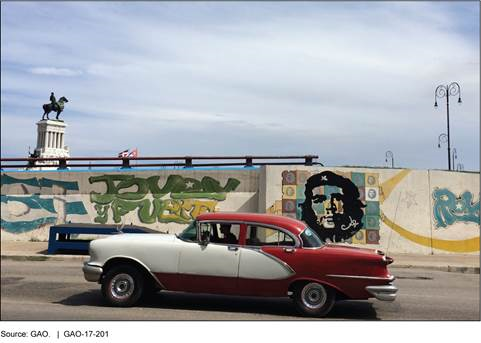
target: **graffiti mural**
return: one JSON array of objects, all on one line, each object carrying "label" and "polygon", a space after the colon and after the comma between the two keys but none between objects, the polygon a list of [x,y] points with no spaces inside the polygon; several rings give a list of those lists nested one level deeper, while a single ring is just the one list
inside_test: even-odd
[{"label": "graffiti mural", "polygon": [[[78,216],[87,215],[87,211],[79,197],[78,201],[67,201],[65,196],[69,195],[69,200],[76,197],[75,193],[79,190],[77,182],[64,181],[45,178],[38,178],[20,179],[3,174],[1,176],[1,185],[18,186],[19,190],[16,195],[1,195],[2,214],[1,221],[1,226],[3,230],[15,234],[27,232],[34,230],[45,224],[63,223],[71,219],[73,215]],[[45,189],[49,189],[47,193]]]},{"label": "graffiti mural", "polygon": [[102,194],[94,191],[90,192],[90,200],[94,205],[97,215],[93,221],[100,223],[107,223],[111,211],[112,218],[115,223],[120,223],[125,215],[133,211],[137,212],[138,217],[142,223],[151,224],[156,222],[165,223],[171,222],[180,223],[187,223],[194,219],[200,214],[206,212],[213,212],[218,202],[226,199],[226,194],[235,190],[241,182],[234,178],[229,178],[224,187],[220,186],[220,182],[211,177],[205,176],[200,180],[178,175],[170,175],[163,186],[159,186],[160,176],[152,176],[147,178],[137,177],[133,175],[102,175],[88,178],[91,184],[104,183],[107,190]]},{"label": "graffiti mural", "polygon": [[321,239],[336,242],[347,242],[361,244],[379,244],[380,234],[379,177],[378,173],[342,172],[335,173],[328,171],[316,174],[306,171],[283,171],[282,176],[283,197],[281,201],[275,203],[269,212],[304,220],[313,229],[317,232]]},{"label": "graffiti mural", "polygon": [[457,197],[452,192],[445,188],[435,188],[432,194],[434,200],[433,211],[436,229],[444,228],[457,222],[463,222],[467,223],[470,222],[479,224],[480,220],[480,205],[479,198],[477,202],[473,202],[473,193],[466,191]]}]

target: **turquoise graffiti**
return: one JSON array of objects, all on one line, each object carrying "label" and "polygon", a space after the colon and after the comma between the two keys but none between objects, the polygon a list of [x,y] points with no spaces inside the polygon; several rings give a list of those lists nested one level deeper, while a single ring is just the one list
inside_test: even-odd
[{"label": "turquoise graffiti", "polygon": [[[45,178],[35,178],[21,179],[2,174],[1,177],[1,185],[19,185],[24,194],[8,195],[2,194],[0,200],[2,207],[1,227],[5,231],[16,234],[27,232],[34,230],[45,224],[53,224],[58,221],[59,217],[65,215],[66,219],[69,215],[86,215],[87,211],[81,201],[66,201],[64,196],[70,191],[79,191],[78,182],[56,180]],[[63,195],[46,194],[42,194],[42,189],[51,187],[56,186],[63,190]],[[56,210],[55,202],[62,202],[64,214],[61,214]],[[20,210],[13,212],[10,210],[15,208]]]},{"label": "turquoise graffiti", "polygon": [[28,186],[40,187],[40,188],[44,187],[49,188],[55,185],[59,186],[67,190],[79,191],[78,182],[55,180],[45,178],[37,178],[21,179],[15,178],[5,174],[1,174],[1,185],[18,184],[22,184]]},{"label": "turquoise graffiti", "polygon": [[157,222],[166,223],[170,222],[187,223],[200,214],[206,212],[213,212],[218,202],[226,199],[226,194],[235,190],[239,186],[240,181],[230,177],[223,187],[218,180],[204,175],[200,180],[193,178],[176,175],[170,175],[163,185],[159,186],[160,176],[153,176],[145,178],[128,175],[102,175],[88,178],[90,183],[104,183],[106,187],[105,193],[91,192],[90,197],[98,216],[93,221],[105,224],[109,218],[109,213],[112,213],[112,218],[115,223],[120,223],[125,215],[135,210],[141,223],[150,224]]},{"label": "turquoise graffiti", "polygon": [[477,202],[473,202],[473,193],[466,191],[457,197],[452,192],[445,188],[440,189],[436,188],[433,192],[434,203],[433,210],[436,228],[445,228],[450,225],[452,225],[456,222],[463,222],[468,223],[470,222],[479,224],[480,220],[480,205],[479,198]]}]

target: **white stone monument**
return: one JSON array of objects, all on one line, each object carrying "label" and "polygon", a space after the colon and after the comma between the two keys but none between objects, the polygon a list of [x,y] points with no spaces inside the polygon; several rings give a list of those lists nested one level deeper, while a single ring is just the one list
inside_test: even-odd
[{"label": "white stone monument", "polygon": [[[65,145],[65,130],[67,126],[63,121],[55,120],[40,120],[37,124],[37,144],[35,150],[36,157],[41,158],[49,158],[70,157],[68,146]],[[58,161],[40,161],[36,163],[35,167],[30,169],[58,169]],[[57,165],[54,167],[47,167],[50,165]]]}]

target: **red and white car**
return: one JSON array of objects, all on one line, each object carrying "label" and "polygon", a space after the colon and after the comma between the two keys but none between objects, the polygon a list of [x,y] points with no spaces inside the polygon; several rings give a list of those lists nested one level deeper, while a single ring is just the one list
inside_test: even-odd
[{"label": "red and white car", "polygon": [[398,289],[391,283],[394,279],[386,267],[393,261],[378,250],[356,248],[338,245],[323,244],[314,231],[300,221],[286,217],[264,214],[236,213],[207,213],[199,216],[180,235],[158,234],[123,234],[92,241],[90,245],[90,259],[83,267],[85,280],[101,283],[102,293],[109,303],[116,306],[131,306],[137,303],[142,294],[159,290],[236,295],[275,297],[292,297],[297,308],[302,314],[312,316],[325,316],[338,299],[366,299],[374,297],[380,300],[394,301]]}]

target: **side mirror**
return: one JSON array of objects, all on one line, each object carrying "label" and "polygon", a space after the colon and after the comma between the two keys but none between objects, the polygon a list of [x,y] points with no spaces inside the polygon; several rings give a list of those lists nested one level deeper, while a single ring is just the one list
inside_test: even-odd
[{"label": "side mirror", "polygon": [[210,232],[208,231],[203,231],[201,234],[200,240],[200,244],[203,245],[207,245],[210,241]]}]

